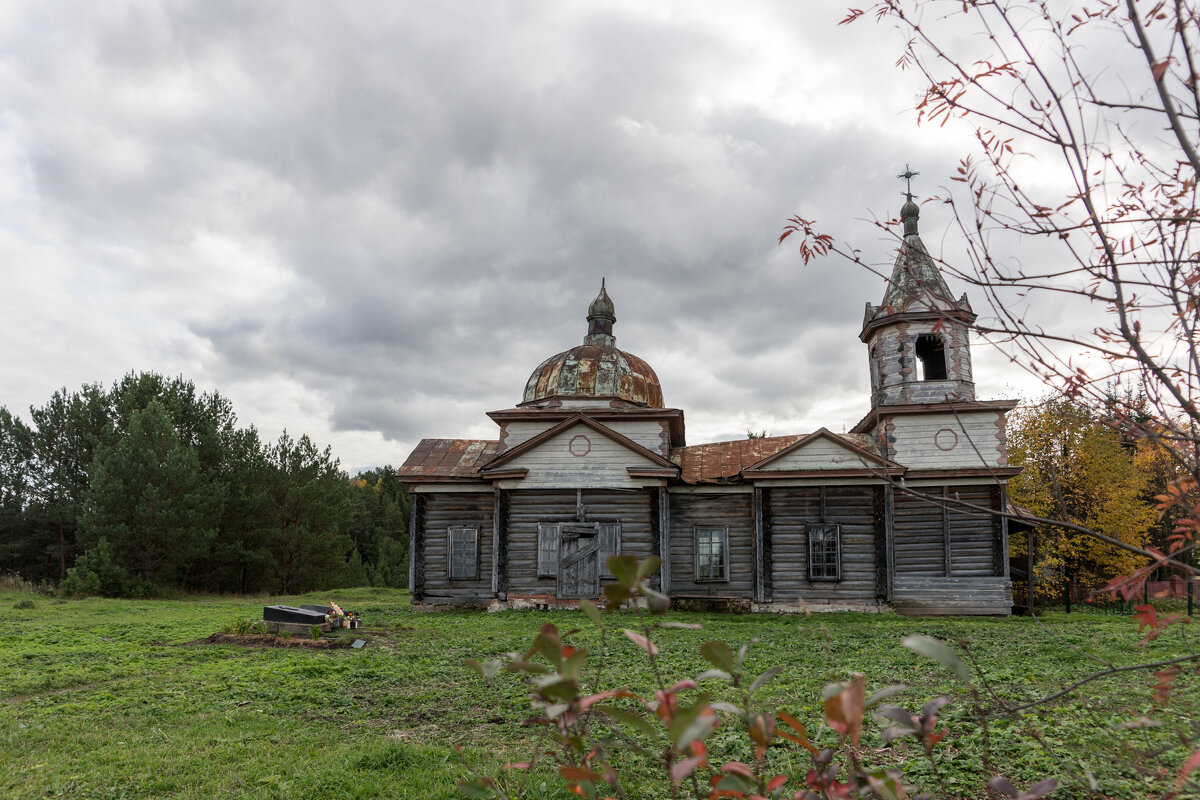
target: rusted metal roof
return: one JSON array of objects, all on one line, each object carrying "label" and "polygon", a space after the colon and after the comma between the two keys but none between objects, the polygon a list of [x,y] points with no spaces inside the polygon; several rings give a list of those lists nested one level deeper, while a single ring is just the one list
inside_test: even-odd
[{"label": "rusted metal roof", "polygon": [[[788,435],[775,437],[736,440],[696,445],[672,449],[670,457],[681,469],[680,481],[690,484],[711,483],[723,483],[737,480],[743,471],[801,441],[811,435]],[[879,452],[870,436],[859,434],[831,434],[855,448],[874,453]]]},{"label": "rusted metal roof", "polygon": [[465,479],[477,478],[479,468],[497,456],[499,445],[498,440],[449,439],[422,439],[397,472],[400,478]]},{"label": "rusted metal roof", "polygon": [[555,397],[619,398],[643,407],[664,408],[661,385],[653,369],[642,359],[608,345],[584,344],[550,357],[535,369],[527,382],[522,403],[530,403]]},{"label": "rusted metal roof", "polygon": [[801,434],[775,437],[736,440],[695,445],[673,449],[670,459],[681,467],[680,481],[691,484],[729,481],[737,477],[743,469],[768,457],[804,438]]}]

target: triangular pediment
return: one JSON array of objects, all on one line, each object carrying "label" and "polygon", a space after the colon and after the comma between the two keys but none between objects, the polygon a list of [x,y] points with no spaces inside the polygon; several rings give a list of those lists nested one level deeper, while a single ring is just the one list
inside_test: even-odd
[{"label": "triangular pediment", "polygon": [[487,478],[489,474],[506,475],[523,471],[522,485],[576,487],[594,485],[624,485],[638,482],[637,477],[673,477],[678,474],[678,468],[674,463],[610,428],[584,415],[574,415],[495,458],[481,470],[481,476]]},{"label": "triangular pediment", "polygon": [[859,470],[870,473],[893,470],[901,466],[879,455],[863,443],[856,442],[822,428],[779,452],[747,468],[746,473],[844,471]]}]

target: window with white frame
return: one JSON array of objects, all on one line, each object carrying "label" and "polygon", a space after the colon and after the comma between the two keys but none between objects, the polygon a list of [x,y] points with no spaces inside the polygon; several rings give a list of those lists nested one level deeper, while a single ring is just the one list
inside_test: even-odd
[{"label": "window with white frame", "polygon": [[724,527],[696,527],[694,531],[695,547],[695,578],[696,582],[713,581],[728,581],[729,558],[728,553],[728,530]]},{"label": "window with white frame", "polygon": [[807,525],[808,553],[808,572],[810,580],[821,580],[836,581],[841,579],[840,570],[840,525],[822,523]]},{"label": "window with white frame", "polygon": [[453,526],[448,529],[448,579],[475,579],[479,577],[478,528]]}]

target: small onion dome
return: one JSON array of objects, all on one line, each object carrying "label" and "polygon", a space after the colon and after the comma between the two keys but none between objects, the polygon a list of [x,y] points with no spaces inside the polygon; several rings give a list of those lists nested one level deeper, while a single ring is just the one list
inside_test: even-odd
[{"label": "small onion dome", "polygon": [[567,399],[595,399],[604,405],[628,403],[644,407],[663,408],[661,385],[653,369],[642,359],[617,349],[612,331],[615,320],[615,308],[602,282],[600,293],[590,305],[588,313],[588,333],[583,344],[549,358],[535,369],[526,384],[522,405],[539,405],[554,398]]},{"label": "small onion dome", "polygon": [[589,307],[587,319],[590,323],[596,318],[605,318],[613,322],[616,321],[614,304],[607,294],[603,278],[602,280],[602,286],[599,294],[592,302]]},{"label": "small onion dome", "polygon": [[904,235],[906,236],[918,234],[919,206],[912,200],[912,196],[909,194],[907,201],[902,207],[900,213],[900,218],[904,225]]}]

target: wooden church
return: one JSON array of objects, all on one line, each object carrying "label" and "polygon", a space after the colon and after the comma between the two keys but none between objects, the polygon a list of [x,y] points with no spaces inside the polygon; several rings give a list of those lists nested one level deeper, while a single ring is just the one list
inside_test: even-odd
[{"label": "wooden church", "polygon": [[1005,481],[1019,471],[1006,462],[1005,420],[1016,401],[976,401],[969,343],[974,316],[966,296],[955,299],[918,235],[919,208],[910,197],[900,212],[905,233],[881,304],[867,305],[860,337],[869,350],[871,410],[846,434],[820,429],[812,433],[691,445],[685,442],[684,411],[665,406],[659,380],[647,362],[615,347],[615,308],[604,287],[589,308],[584,343],[549,358],[534,370],[516,407],[487,414],[500,427],[496,440],[425,439],[398,472],[412,491],[410,584],[415,608],[461,605],[507,608],[569,607],[603,593],[608,555],[661,556],[662,566],[652,580],[677,605],[785,611],[861,609],[920,614],[1009,614],[1012,603],[1007,554]]}]

